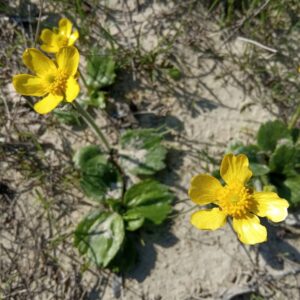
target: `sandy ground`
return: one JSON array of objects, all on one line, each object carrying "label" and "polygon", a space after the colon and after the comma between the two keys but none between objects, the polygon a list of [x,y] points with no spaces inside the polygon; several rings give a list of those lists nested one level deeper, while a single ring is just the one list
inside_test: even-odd
[{"label": "sandy ground", "polygon": [[[171,131],[172,138],[168,142],[170,150],[167,169],[157,175],[176,192],[178,200],[187,200],[176,204],[175,209],[181,212],[189,210],[193,205],[187,198],[187,191],[191,177],[208,169],[212,170],[212,166],[200,159],[205,152],[219,160],[220,155],[232,140],[251,141],[256,130],[262,122],[272,118],[270,114],[257,105],[241,112],[244,105],[252,101],[254,96],[245,93],[243,76],[235,66],[230,65],[230,61],[217,59],[215,53],[226,58],[234,51],[235,55],[242,55],[247,45],[235,40],[224,47],[220,32],[216,33],[215,25],[207,23],[204,27],[201,20],[205,18],[198,10],[190,12],[190,21],[186,26],[186,33],[177,39],[173,46],[172,59],[182,72],[182,78],[178,81],[164,79],[152,82],[148,80],[124,76],[117,85],[111,101],[118,103],[125,99],[132,100],[138,108],[138,113],[130,113],[129,119],[143,127],[158,126],[165,123]],[[230,299],[237,295],[258,291],[268,299],[300,299],[297,274],[299,270],[300,255],[297,250],[300,245],[298,239],[293,238],[284,231],[270,226],[270,240],[261,246],[246,248],[248,252],[239,244],[235,235],[228,225],[215,232],[198,231],[189,224],[190,212],[181,214],[154,232],[143,233],[144,246],[139,249],[140,261],[136,268],[122,278],[112,275],[106,281],[101,277],[100,286],[107,283],[106,289],[99,288],[95,273],[83,273],[81,280],[92,287],[86,299],[112,299],[119,292],[121,299],[132,300],[145,299],[149,300]],[[148,1],[141,2],[140,10],[135,9],[136,1],[110,1],[109,7],[116,13],[112,16],[99,16],[110,30],[117,37],[127,46],[136,44],[135,33],[140,32],[142,37],[141,43],[146,50],[153,49],[160,41],[157,35],[174,33],[184,19],[184,13],[175,21],[170,17],[177,8],[174,4],[155,3]],[[30,124],[31,128],[43,143],[50,143],[65,149],[69,147],[71,153],[79,145],[92,141],[92,137],[86,135],[86,131],[73,134],[64,128],[60,130],[55,126],[41,132],[41,126]],[[84,209],[68,211],[56,226],[73,227]],[[75,270],[72,276],[79,276],[79,267],[70,258],[75,257],[74,251],[69,247],[64,249],[67,259],[62,258],[59,264],[64,264],[66,268]],[[71,198],[60,199],[58,195],[55,201],[69,204],[77,201]],[[57,161],[50,149],[46,151],[49,161]],[[225,70],[230,70],[226,80],[221,75]],[[110,128],[100,116],[99,123]],[[37,213],[36,209],[31,210],[32,219]],[[70,292],[70,299],[79,299]],[[208,36],[207,40],[200,35],[205,32]],[[33,194],[29,191],[21,200]],[[49,229],[48,224],[44,224],[46,233]],[[35,200],[31,200],[35,205],[39,206]],[[250,252],[252,261],[247,257]],[[211,26],[210,32],[205,28]],[[122,25],[122,35],[119,29]],[[123,281],[123,287],[118,281]],[[57,278],[62,281],[63,277]]]},{"label": "sandy ground", "polygon": [[[141,257],[140,265],[125,279],[124,299],[199,299],[230,299],[235,295],[253,291],[259,286],[259,290],[268,298],[274,291],[264,279],[266,270],[276,277],[296,267],[287,259],[278,258],[288,249],[296,261],[300,259],[297,251],[299,241],[281,241],[271,229],[270,241],[262,246],[247,248],[260,271],[255,270],[245,251],[228,225],[217,232],[198,231],[189,224],[190,212],[178,217],[166,228],[151,235],[145,235],[145,247],[140,249]],[[232,140],[251,141],[260,123],[273,118],[270,114],[257,105],[248,110],[241,112],[243,106],[253,100],[250,95],[246,95],[243,86],[243,75],[226,61],[219,62],[202,51],[186,45],[186,38],[179,38],[174,46],[178,64],[183,72],[183,78],[177,82],[169,82],[167,86],[151,86],[146,90],[142,84],[136,86],[137,99],[155,103],[158,107],[163,104],[165,111],[163,112],[165,123],[176,131],[174,145],[177,151],[172,150],[169,159],[169,169],[161,174],[165,182],[173,187],[178,199],[186,199],[190,179],[195,174],[204,172],[204,164],[199,160],[200,153],[208,151],[211,156],[218,156]],[[147,28],[148,22],[155,15],[161,16],[165,12],[173,9],[164,5],[153,4],[140,13],[131,15],[133,25],[142,20],[143,24],[142,28]],[[235,40],[225,47],[219,35],[215,34],[211,39],[220,53],[225,57],[234,51],[235,55],[242,55],[247,45]],[[138,120],[142,126],[156,125],[157,120],[150,115],[160,109],[150,104],[146,114],[139,116]],[[154,36],[148,34],[144,41],[146,49],[156,44]],[[185,212],[193,204],[188,201],[183,204],[177,204],[175,208]],[[226,69],[231,69],[230,79],[225,80],[218,77]],[[286,299],[287,295],[275,289],[275,298]],[[297,290],[290,289],[290,297],[299,298]],[[199,15],[195,12],[192,16],[191,22],[195,21]],[[205,48],[205,41],[200,40],[199,47]],[[277,242],[278,249],[274,251],[272,244]],[[239,78],[241,85],[236,84],[235,78]],[[111,299],[111,294],[107,293],[105,299]]]}]

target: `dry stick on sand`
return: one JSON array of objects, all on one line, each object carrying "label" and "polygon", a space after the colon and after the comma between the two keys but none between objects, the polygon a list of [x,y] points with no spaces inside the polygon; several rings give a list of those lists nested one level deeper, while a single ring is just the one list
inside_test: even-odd
[{"label": "dry stick on sand", "polygon": [[275,49],[264,45],[256,41],[246,38],[242,37],[238,37],[237,39],[244,42],[252,44],[259,47],[263,49],[274,53],[278,53],[279,52]]}]

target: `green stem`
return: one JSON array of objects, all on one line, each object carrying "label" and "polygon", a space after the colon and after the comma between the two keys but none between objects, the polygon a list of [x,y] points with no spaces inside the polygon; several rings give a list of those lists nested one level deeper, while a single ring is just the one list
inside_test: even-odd
[{"label": "green stem", "polygon": [[288,125],[288,127],[290,130],[294,128],[297,122],[300,117],[300,104],[297,109],[293,115]]},{"label": "green stem", "polygon": [[107,140],[103,134],[98,126],[97,126],[92,117],[89,113],[80,106],[78,102],[74,101],[73,104],[75,107],[77,111],[83,118],[86,122],[96,133],[105,146],[110,155],[112,163],[113,163],[118,170],[121,175],[122,181],[122,198],[124,202],[124,197],[127,187],[127,183],[126,174],[123,169],[120,165],[116,156],[116,154],[110,146]]},{"label": "green stem", "polygon": [[96,124],[90,114],[81,107],[78,102],[74,101],[73,104],[75,107],[77,111],[83,118],[86,122],[96,133],[105,146],[107,151],[110,152],[111,150],[111,148],[107,140],[103,134],[100,129]]},{"label": "green stem", "polygon": [[173,214],[168,216],[169,219],[176,218],[180,215],[186,214],[194,210],[199,206],[197,205],[195,205],[186,210],[185,211],[177,212]]}]

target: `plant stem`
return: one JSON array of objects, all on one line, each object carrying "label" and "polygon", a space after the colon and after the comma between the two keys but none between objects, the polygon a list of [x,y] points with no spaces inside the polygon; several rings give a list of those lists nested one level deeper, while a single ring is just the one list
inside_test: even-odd
[{"label": "plant stem", "polygon": [[193,206],[188,209],[184,211],[178,212],[168,216],[169,220],[170,219],[176,218],[180,215],[186,214],[194,210],[199,206],[197,205],[195,205]]},{"label": "plant stem", "polygon": [[300,105],[299,105],[296,110],[291,119],[288,125],[288,127],[290,130],[294,128],[297,122],[300,117]]},{"label": "plant stem", "polygon": [[110,156],[112,162],[118,170],[121,175],[122,179],[122,199],[124,199],[124,197],[127,187],[127,183],[126,174],[123,169],[120,165],[118,161],[118,157],[116,157],[116,153],[117,154],[109,144],[106,138],[103,134],[98,126],[97,126],[92,117],[89,113],[80,106],[78,102],[74,101],[73,104],[77,111],[83,118],[86,122],[96,133],[105,146]]},{"label": "plant stem", "polygon": [[100,129],[96,124],[93,119],[91,115],[80,106],[78,102],[74,101],[73,104],[77,111],[83,118],[86,122],[96,133],[102,142],[105,146],[107,151],[110,152],[111,150],[111,148],[107,140],[103,134]]}]

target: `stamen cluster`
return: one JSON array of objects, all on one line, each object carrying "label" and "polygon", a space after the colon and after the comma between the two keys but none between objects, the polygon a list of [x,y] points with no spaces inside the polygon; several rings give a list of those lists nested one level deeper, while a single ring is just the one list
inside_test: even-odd
[{"label": "stamen cluster", "polygon": [[62,46],[63,47],[68,46],[68,38],[62,35],[59,35],[57,39],[57,43],[61,49]]},{"label": "stamen cluster", "polygon": [[53,94],[60,95],[62,95],[66,89],[67,85],[68,75],[62,70],[58,70],[58,71],[55,78],[54,78],[49,87],[49,92]]},{"label": "stamen cluster", "polygon": [[245,216],[249,212],[255,210],[255,201],[252,196],[252,191],[248,188],[244,187],[241,183],[234,182],[227,185],[222,190],[218,198],[218,204],[225,213],[235,218],[241,218]]}]

